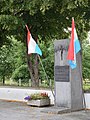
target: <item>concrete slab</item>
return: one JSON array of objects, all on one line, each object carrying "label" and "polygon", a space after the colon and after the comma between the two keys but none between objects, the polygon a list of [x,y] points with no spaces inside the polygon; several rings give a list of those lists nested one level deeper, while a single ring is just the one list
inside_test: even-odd
[{"label": "concrete slab", "polygon": [[54,106],[49,106],[51,107],[43,108],[44,109],[40,111],[42,112],[47,113],[57,114],[70,113],[71,111],[71,109],[69,108],[60,107]]},{"label": "concrete slab", "polygon": [[[9,102],[0,100],[0,120],[90,120],[90,112],[89,110],[85,112],[86,111],[80,111],[67,113],[61,114],[48,113],[40,112],[44,109],[48,109],[48,107],[33,107],[27,106],[27,104],[26,103],[18,102]],[[57,108],[56,109],[57,111]]]}]

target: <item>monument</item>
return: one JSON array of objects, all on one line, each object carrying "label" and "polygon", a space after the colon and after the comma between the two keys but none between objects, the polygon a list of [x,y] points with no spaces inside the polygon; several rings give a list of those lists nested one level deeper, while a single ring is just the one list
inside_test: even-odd
[{"label": "monument", "polygon": [[67,56],[68,48],[69,44],[69,40],[67,39],[63,39],[65,40],[57,40],[54,42],[55,58],[54,72],[55,80],[55,105],[59,107],[71,108],[69,109],[72,111],[79,110],[83,109],[83,100],[82,83],[82,78],[81,61],[81,56],[80,52],[78,53],[76,57],[77,63],[77,67],[75,69],[71,69],[68,63]]}]

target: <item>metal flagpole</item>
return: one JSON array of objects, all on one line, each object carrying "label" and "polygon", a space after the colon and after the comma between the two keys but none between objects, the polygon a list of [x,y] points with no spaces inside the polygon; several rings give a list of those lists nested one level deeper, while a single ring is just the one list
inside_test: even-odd
[{"label": "metal flagpole", "polygon": [[[82,89],[81,87],[82,91],[82,95],[83,103],[85,111],[86,112],[87,111],[86,106],[86,102],[84,94],[83,85],[83,84],[82,71],[81,73],[82,69],[82,65],[80,65],[79,69],[81,80],[81,85]],[[82,63],[82,51],[80,52],[81,58],[81,60],[80,60]]]},{"label": "metal flagpole", "polygon": [[[38,57],[40,61],[40,63],[42,67],[47,80],[49,81],[48,77],[46,73],[43,65],[41,59],[39,55],[38,56]],[[50,84],[50,88],[54,98],[55,100],[55,96],[52,89],[51,85]]]}]

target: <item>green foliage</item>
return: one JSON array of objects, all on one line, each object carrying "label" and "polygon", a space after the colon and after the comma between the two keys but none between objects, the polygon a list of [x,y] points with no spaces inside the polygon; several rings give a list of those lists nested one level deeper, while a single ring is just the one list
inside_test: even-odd
[{"label": "green foliage", "polygon": [[[54,79],[54,50],[53,41],[51,41],[47,43],[43,42],[39,45],[41,45],[41,47],[43,54],[42,59],[42,63],[46,72],[47,75],[49,79],[55,80]],[[41,80],[45,80],[46,78],[46,76],[43,70],[42,66],[40,66],[40,78]],[[48,82],[49,82],[49,81],[48,80]]]},{"label": "green foliage", "polygon": [[18,41],[13,37],[9,38],[7,38],[11,40],[11,41],[10,45],[11,43],[10,48],[11,50],[10,53],[11,54],[13,61],[12,63],[14,67],[13,71],[14,70],[19,67],[23,64],[27,63],[26,62],[26,52],[25,45],[20,41]]},{"label": "green foliage", "polygon": [[6,77],[6,78],[9,77],[10,78],[11,77],[13,72],[18,68],[24,64],[25,66],[26,62],[25,53],[25,49],[24,44],[19,41],[19,42],[13,37],[10,38],[11,37],[7,37],[8,40],[9,38],[10,43],[9,45],[3,45],[0,49],[0,76],[1,78]]},{"label": "green foliage", "polygon": [[49,97],[47,93],[46,92],[44,93],[35,93],[30,95],[30,100],[37,100],[44,99],[48,99]]},{"label": "green foliage", "polygon": [[28,82],[30,78],[28,69],[27,65],[21,65],[19,68],[15,69],[15,70],[12,75],[12,79],[15,79],[13,80],[18,81],[20,78],[22,81],[23,82]]},{"label": "green foliage", "polygon": [[22,79],[22,83],[25,78],[26,82],[28,78],[29,79],[30,78],[28,68],[26,64],[26,50],[24,44],[19,41],[18,41],[12,37],[11,40],[12,38],[11,44],[11,48],[12,52],[11,52],[13,55],[12,59],[13,57],[13,63],[12,61],[13,67],[13,69],[12,78],[16,80],[14,81],[19,81],[17,80]]},{"label": "green foliage", "polygon": [[85,83],[83,85],[84,92],[89,92],[90,94],[90,80]]},{"label": "green foliage", "polygon": [[90,13],[89,4],[90,4],[89,0],[51,0],[53,1],[47,0],[24,0],[19,0],[21,1],[15,0],[1,0],[0,3],[0,36],[1,44],[6,44],[4,43],[9,42],[7,38],[7,34],[9,36],[13,35],[19,40],[23,41],[24,38],[25,40],[25,24],[28,24],[34,38],[36,38],[38,35],[41,36],[42,40],[48,40],[46,39],[50,36],[52,38],[58,38],[60,39],[68,37],[69,33],[65,33],[64,29],[68,30],[67,29],[71,26],[71,18],[74,17],[75,17],[75,21],[79,35],[81,36],[79,37],[85,36],[82,34],[86,32],[84,31],[89,31],[90,23]]},{"label": "green foliage", "polygon": [[[75,19],[76,28],[79,36],[79,39],[83,41],[85,39],[87,31],[89,31],[90,29],[90,0],[39,0],[0,0],[0,46],[2,46],[0,49],[0,76],[6,76],[4,77],[11,76],[11,74],[15,72],[14,71],[18,74],[19,73],[15,71],[22,71],[21,74],[26,70],[23,70],[27,68],[23,67],[26,65],[26,55],[25,57],[26,52],[25,45],[26,33],[25,28],[25,24],[27,24],[32,34],[33,38],[37,38],[38,36],[38,42],[40,45],[43,52],[42,61],[49,79],[54,79],[53,74],[54,76],[54,55],[53,42],[50,40],[56,39],[60,39],[67,38],[70,34],[69,32],[65,33],[65,28],[68,32],[68,27],[71,27],[71,18],[74,17]],[[90,50],[89,48],[88,48],[84,50],[83,65],[83,74],[84,78],[90,78],[89,67],[89,59],[90,57],[88,52],[86,51]],[[40,68],[40,77],[43,81],[44,80],[46,79],[44,74],[42,68]],[[21,76],[25,78],[25,76],[21,75],[20,76],[21,78]]]},{"label": "green foliage", "polygon": [[11,75],[12,71],[12,65],[11,67],[12,62],[12,58],[8,57],[10,56],[10,50],[9,46],[3,45],[0,49],[0,77],[3,78],[6,76],[7,77]]},{"label": "green foliage", "polygon": [[85,43],[84,43],[82,48],[83,50],[83,55],[81,56],[83,56],[82,60],[83,70],[83,78],[85,79],[89,79],[90,81],[90,51],[89,53],[90,49],[90,44],[88,42],[90,41],[85,41]]}]

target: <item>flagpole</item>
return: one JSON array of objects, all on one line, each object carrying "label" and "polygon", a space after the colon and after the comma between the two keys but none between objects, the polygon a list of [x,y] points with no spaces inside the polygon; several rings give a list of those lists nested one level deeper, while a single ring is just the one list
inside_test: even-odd
[{"label": "flagpole", "polygon": [[[40,57],[38,54],[39,61],[40,59],[40,63],[41,65],[43,70],[47,80],[48,82],[49,80],[45,70]],[[50,88],[54,98],[55,100],[55,95],[54,94],[51,86],[49,85]]]},{"label": "flagpole", "polygon": [[[81,77],[81,82],[82,90],[82,94],[84,106],[85,112],[87,111],[86,106],[86,102],[84,93],[83,84],[82,71],[81,73],[82,69],[82,64],[79,69]],[[81,63],[82,61],[82,51],[80,51],[81,59]]]},{"label": "flagpole", "polygon": [[[83,81],[82,74],[81,70],[82,72],[82,66],[80,65],[79,69],[81,80],[81,85],[82,93],[83,103],[85,111],[86,112],[87,111],[86,106],[86,102],[84,94],[83,85]],[[81,56],[81,60],[82,62],[82,58]],[[80,54],[81,54],[81,53],[80,52]]]}]

